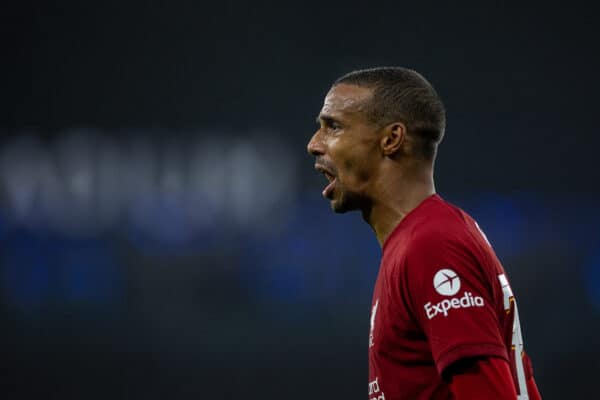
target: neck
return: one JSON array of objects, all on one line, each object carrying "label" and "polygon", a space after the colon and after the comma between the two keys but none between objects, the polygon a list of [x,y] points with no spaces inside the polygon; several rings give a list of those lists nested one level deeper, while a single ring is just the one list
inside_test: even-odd
[{"label": "neck", "polygon": [[[422,202],[426,198],[436,193],[433,178],[433,172],[432,168],[418,168],[417,171],[411,171],[405,172],[397,171],[392,174],[381,174],[387,178],[377,181],[374,189],[376,194],[368,209],[363,210],[363,218],[372,228],[381,247],[394,229],[404,218],[408,214]],[[390,175],[394,177],[393,181],[398,183],[394,185],[390,185]]]}]

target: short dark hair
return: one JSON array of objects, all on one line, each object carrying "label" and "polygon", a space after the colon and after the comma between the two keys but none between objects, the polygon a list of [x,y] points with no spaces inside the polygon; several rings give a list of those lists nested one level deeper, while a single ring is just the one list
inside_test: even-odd
[{"label": "short dark hair", "polygon": [[431,84],[421,75],[413,70],[400,67],[378,67],[350,72],[337,79],[333,86],[340,84],[349,84],[373,89],[373,96],[365,107],[366,116],[373,123],[384,126],[395,121],[402,121],[406,126],[409,134],[416,139],[417,149],[422,157],[428,160],[434,160],[437,150],[437,146],[443,138],[445,127],[445,108],[441,99]]}]

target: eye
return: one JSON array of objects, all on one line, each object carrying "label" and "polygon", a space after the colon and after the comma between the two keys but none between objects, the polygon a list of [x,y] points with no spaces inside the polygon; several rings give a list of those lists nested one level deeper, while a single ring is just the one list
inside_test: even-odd
[{"label": "eye", "polygon": [[321,116],[318,121],[321,127],[319,128],[325,133],[327,133],[334,134],[343,129],[343,128],[342,124],[338,121],[330,117],[326,116]]},{"label": "eye", "polygon": [[341,125],[337,122],[335,121],[331,121],[329,124],[329,129],[334,132],[339,130],[341,129]]}]

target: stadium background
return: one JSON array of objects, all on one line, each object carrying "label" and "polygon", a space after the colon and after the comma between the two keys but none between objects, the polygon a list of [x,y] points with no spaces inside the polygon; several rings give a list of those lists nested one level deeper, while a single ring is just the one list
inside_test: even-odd
[{"label": "stadium background", "polygon": [[367,343],[371,289],[378,269],[379,249],[373,236],[358,214],[333,215],[320,195],[325,180],[314,171],[304,146],[315,128],[314,120],[331,80],[350,70],[379,64],[413,67],[431,80],[447,104],[449,127],[437,163],[437,190],[472,214],[489,237],[509,273],[518,299],[527,349],[532,357],[544,399],[591,398],[600,368],[600,271],[598,133],[597,22],[593,12],[577,6],[480,4],[340,3],[185,2],[63,2],[3,3],[0,28],[3,42],[0,134],[0,397],[8,399],[42,398],[53,399],[248,399],[367,398]]}]

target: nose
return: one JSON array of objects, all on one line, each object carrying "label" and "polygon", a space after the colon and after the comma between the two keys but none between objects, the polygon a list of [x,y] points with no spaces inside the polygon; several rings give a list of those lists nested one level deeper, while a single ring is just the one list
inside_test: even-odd
[{"label": "nose", "polygon": [[319,134],[321,130],[318,130],[312,137],[309,142],[307,146],[307,150],[309,154],[316,156],[324,154],[324,146]]}]

